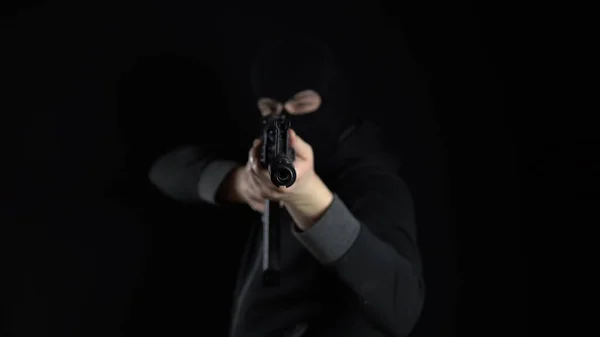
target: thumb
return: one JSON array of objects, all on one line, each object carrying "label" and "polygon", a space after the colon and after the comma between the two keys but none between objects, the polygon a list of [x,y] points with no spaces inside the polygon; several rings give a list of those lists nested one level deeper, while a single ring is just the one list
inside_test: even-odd
[{"label": "thumb", "polygon": [[259,140],[261,139],[255,139],[253,142],[252,146],[248,153],[248,162],[253,162],[254,159],[258,156],[259,146],[261,141]]},{"label": "thumb", "polygon": [[293,129],[290,129],[290,139],[291,145],[294,150],[299,157],[303,158],[307,158],[312,156],[313,155],[311,146],[307,143],[299,136],[297,135]]}]

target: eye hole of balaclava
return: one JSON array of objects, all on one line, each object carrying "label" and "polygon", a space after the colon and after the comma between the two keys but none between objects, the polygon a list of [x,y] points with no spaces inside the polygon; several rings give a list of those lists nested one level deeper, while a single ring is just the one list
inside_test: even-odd
[{"label": "eye hole of balaclava", "polygon": [[313,90],[303,90],[284,102],[278,101],[272,98],[264,97],[259,98],[257,103],[261,116],[276,115],[280,114],[284,111],[291,115],[295,115],[297,116],[312,113],[318,110],[322,102],[320,94]]}]

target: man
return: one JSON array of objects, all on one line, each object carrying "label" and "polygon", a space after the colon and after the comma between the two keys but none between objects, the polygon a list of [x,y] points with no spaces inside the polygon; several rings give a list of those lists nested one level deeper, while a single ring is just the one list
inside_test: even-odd
[{"label": "man", "polygon": [[[202,201],[225,207],[229,204],[246,204],[259,213],[264,211],[265,200],[279,201],[282,206],[281,257],[281,285],[274,288],[263,287],[261,275],[261,228],[258,219],[249,219],[247,224],[214,223],[221,226],[253,226],[240,270],[231,326],[231,337],[361,336],[408,336],[419,316],[423,303],[424,292],[412,201],[406,185],[396,174],[396,168],[381,151],[376,141],[378,134],[367,123],[360,123],[352,108],[348,88],[330,51],[324,46],[306,37],[294,37],[267,44],[259,54],[253,67],[252,82],[257,105],[262,116],[287,112],[292,120],[291,143],[296,153],[295,165],[298,180],[289,188],[277,188],[272,184],[266,171],[260,166],[257,157],[260,140],[253,141],[246,164],[217,157],[211,150],[194,147],[183,147],[158,159],[150,170],[149,178],[163,193],[178,200],[190,202]],[[242,132],[258,135],[259,130],[245,122]]]}]

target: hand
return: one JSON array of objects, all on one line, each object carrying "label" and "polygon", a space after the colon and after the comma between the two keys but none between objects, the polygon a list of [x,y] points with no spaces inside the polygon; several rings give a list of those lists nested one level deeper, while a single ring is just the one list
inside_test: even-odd
[{"label": "hand", "polygon": [[247,204],[254,210],[264,214],[266,200],[280,201],[280,205],[285,206],[299,229],[306,230],[316,222],[331,203],[333,199],[333,194],[321,180],[314,171],[313,149],[292,130],[290,130],[291,145],[296,154],[294,165],[297,175],[295,183],[290,187],[276,187],[271,181],[269,172],[261,166],[259,160],[260,140],[255,140],[249,152],[248,162],[245,167],[241,167],[235,170],[231,177],[230,200]]},{"label": "hand", "polygon": [[257,138],[253,143],[253,145],[249,152],[249,156],[247,165],[247,169],[250,173],[251,183],[256,193],[266,200],[279,201],[283,204],[286,202],[293,201],[304,195],[308,192],[311,180],[315,177],[313,155],[312,147],[307,143],[292,130],[289,131],[291,147],[294,149],[295,153],[294,167],[296,172],[296,179],[293,185],[288,188],[284,186],[278,187],[272,183],[269,171],[261,166],[260,161],[260,151],[261,141]]},{"label": "hand", "polygon": [[222,189],[222,198],[230,202],[247,204],[249,206],[254,210],[261,213],[264,213],[265,207],[265,199],[258,193],[253,185],[250,171],[246,167],[242,166],[235,169],[228,178]]},{"label": "hand", "polygon": [[282,187],[276,187],[271,181],[269,172],[262,168],[259,161],[260,140],[255,140],[249,152],[248,159],[246,166],[237,168],[230,176],[224,187],[225,198],[231,201],[236,202],[244,203],[250,206],[254,210],[264,214],[266,200],[280,201],[281,205],[286,200],[292,199],[302,191],[308,189],[306,185],[312,176],[315,176],[313,166],[313,155],[311,147],[299,137],[290,129],[290,135],[291,145],[296,152],[296,156],[294,164],[297,175],[295,183],[290,188]]}]

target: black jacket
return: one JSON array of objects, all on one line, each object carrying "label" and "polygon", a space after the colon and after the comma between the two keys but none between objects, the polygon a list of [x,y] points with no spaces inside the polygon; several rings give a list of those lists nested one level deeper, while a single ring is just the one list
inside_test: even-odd
[{"label": "black jacket", "polygon": [[[368,140],[376,138],[372,127],[365,124],[356,128],[344,139],[335,159],[337,167],[326,173],[317,172],[334,193],[334,201],[317,224],[307,231],[300,233],[296,231],[291,219],[283,209],[281,257],[281,286],[273,288],[262,288],[260,264],[262,232],[258,223],[248,223],[253,226],[239,275],[231,327],[231,336],[283,337],[288,336],[409,336],[420,314],[424,299],[424,288],[417,242],[413,202],[406,184],[397,176],[395,167],[368,144]],[[234,167],[243,164],[217,158],[196,147],[182,147],[158,159],[150,170],[149,179],[165,194],[175,199],[190,202],[205,201],[216,205],[215,194],[220,184]]]}]

